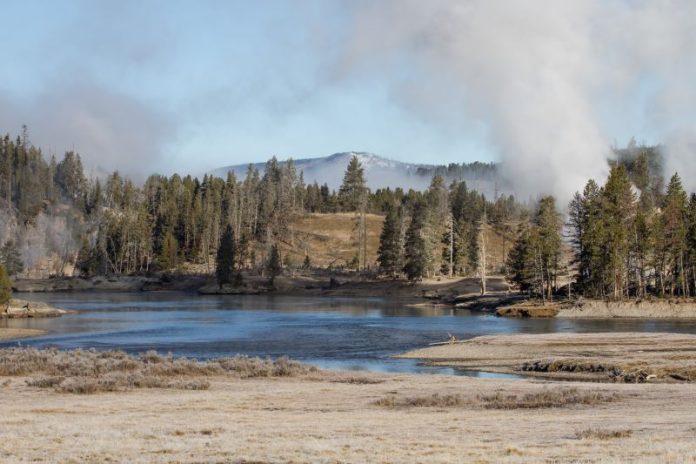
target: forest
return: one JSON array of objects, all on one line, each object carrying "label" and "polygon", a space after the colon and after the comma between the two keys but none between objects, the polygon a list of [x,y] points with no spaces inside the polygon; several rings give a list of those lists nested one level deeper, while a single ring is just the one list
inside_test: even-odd
[{"label": "forest", "polygon": [[[293,221],[311,213],[347,213],[353,215],[354,259],[342,266],[366,277],[415,280],[441,276],[476,276],[484,293],[487,274],[504,274],[519,290],[544,299],[565,294],[615,298],[658,296],[691,296],[696,294],[696,194],[687,195],[676,173],[665,186],[660,159],[660,147],[639,146],[632,141],[625,149],[615,148],[609,176],[603,186],[591,179],[568,205],[559,205],[551,195],[540,198],[535,204],[523,204],[510,195],[489,199],[468,187],[464,180],[445,183],[446,172],[435,172],[428,190],[389,189],[369,190],[358,158],[348,164],[341,187],[337,191],[316,183],[306,184],[291,159],[283,162],[271,158],[262,173],[251,165],[243,180],[230,173],[226,178],[152,174],[140,186],[116,172],[102,178],[88,175],[78,153],[68,152],[59,160],[32,144],[26,126],[20,135],[0,138],[0,261],[11,276],[33,276],[42,271],[54,276],[143,275],[182,269],[185,264],[196,265],[223,283],[241,283],[242,272],[267,272],[272,279],[290,265],[283,259],[281,245],[291,240]],[[366,252],[366,213],[384,216],[376,260]],[[510,245],[503,267],[492,269],[490,234],[509,238]],[[312,268],[312,259],[308,252],[301,267]],[[493,165],[479,164],[482,170],[493,170]]]}]

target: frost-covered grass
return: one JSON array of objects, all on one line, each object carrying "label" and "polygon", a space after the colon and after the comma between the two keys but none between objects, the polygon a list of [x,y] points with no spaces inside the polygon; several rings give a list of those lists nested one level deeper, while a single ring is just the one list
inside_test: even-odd
[{"label": "frost-covered grass", "polygon": [[168,388],[192,390],[203,390],[209,388],[210,384],[206,377],[224,376],[242,379],[262,377],[289,377],[307,374],[317,369],[283,357],[276,360],[236,356],[204,361],[161,355],[152,351],[137,356],[118,351],[74,350],[64,351],[54,349],[10,348],[0,350],[0,376],[18,376],[31,377],[26,384],[39,388],[54,388],[58,391],[73,393],[93,393],[103,391],[115,391],[133,388]]}]

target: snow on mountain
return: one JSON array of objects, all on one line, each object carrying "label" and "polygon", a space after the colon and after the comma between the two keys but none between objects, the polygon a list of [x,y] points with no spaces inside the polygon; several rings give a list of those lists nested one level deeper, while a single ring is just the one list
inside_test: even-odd
[{"label": "snow on mountain", "polygon": [[[448,180],[466,180],[470,187],[483,192],[488,196],[493,196],[497,190],[497,176],[494,168],[488,169],[483,172],[468,171],[463,175],[459,174],[454,176],[447,175],[447,167],[431,164],[419,164],[409,163],[388,159],[372,153],[362,152],[340,152],[324,157],[299,159],[294,160],[297,170],[303,172],[305,182],[309,184],[315,182],[322,184],[327,183],[331,189],[338,189],[341,184],[345,170],[352,156],[357,156],[362,164],[368,186],[373,190],[386,187],[422,190],[427,188],[435,171],[443,171]],[[215,169],[209,173],[224,178],[229,171],[233,171],[238,179],[244,179],[248,170],[249,164],[240,164]],[[262,176],[266,163],[254,163],[253,167],[259,170]]]}]

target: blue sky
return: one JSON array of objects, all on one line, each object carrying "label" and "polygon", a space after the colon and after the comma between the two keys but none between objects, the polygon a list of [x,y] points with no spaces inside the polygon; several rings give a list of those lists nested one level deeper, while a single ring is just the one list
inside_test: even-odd
[{"label": "blue sky", "polygon": [[633,136],[648,143],[666,142],[670,147],[670,166],[685,171],[693,167],[696,60],[696,3],[686,0],[529,0],[313,0],[203,1],[3,0],[0,33],[0,131],[16,134],[27,123],[33,143],[59,155],[74,147],[96,172],[118,170],[141,178],[152,171],[200,173],[218,166],[289,157],[321,156],[347,150],[368,151],[398,160],[426,163],[502,160],[509,176],[522,180],[520,192],[570,192],[581,187],[587,178],[604,176],[610,144],[624,145]]},{"label": "blue sky", "polygon": [[[0,29],[0,50],[5,64],[0,83],[0,96],[20,109],[26,120],[5,116],[1,130],[17,133],[22,122],[28,124],[34,142],[59,153],[73,147],[85,157],[110,168],[119,164],[99,153],[99,144],[84,140],[79,130],[67,128],[70,134],[48,139],[41,115],[42,100],[58,100],[57,106],[73,105],[56,94],[67,93],[75,106],[83,105],[106,125],[112,119],[128,119],[134,111],[147,121],[137,128],[120,121],[116,125],[126,130],[147,130],[152,123],[157,141],[133,159],[124,153],[124,165],[150,156],[157,161],[146,165],[164,172],[179,170],[195,172],[222,165],[265,160],[272,155],[300,157],[325,155],[340,151],[355,150],[370,151],[396,159],[420,162],[457,162],[493,158],[482,139],[483,130],[479,124],[453,136],[452,130],[408,110],[393,100],[388,76],[364,74],[347,76],[332,75],[332,54],[346,32],[346,13],[341,2],[263,1],[182,1],[109,2],[103,1],[4,1],[2,11],[6,19]],[[82,100],[99,98],[98,93],[133,103],[120,114],[107,114],[113,109]],[[56,120],[61,118],[61,108],[50,109]]]}]

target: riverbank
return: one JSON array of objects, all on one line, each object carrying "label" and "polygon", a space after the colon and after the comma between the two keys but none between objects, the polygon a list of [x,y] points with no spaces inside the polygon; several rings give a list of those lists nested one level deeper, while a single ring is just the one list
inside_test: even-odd
[{"label": "riverbank", "polygon": [[[317,271],[315,272],[299,272],[294,275],[285,275],[275,278],[274,287],[270,287],[267,277],[246,274],[243,276],[244,286],[236,287],[227,285],[220,289],[212,276],[185,274],[162,274],[156,277],[134,276],[83,278],[73,277],[42,279],[19,279],[15,281],[13,287],[15,291],[25,293],[41,293],[75,291],[133,292],[148,291],[188,291],[206,294],[256,295],[260,294],[343,297],[384,297],[410,299],[445,304],[461,304],[468,299],[477,295],[479,291],[479,281],[474,278],[449,278],[443,277],[427,279],[414,283],[402,280],[380,279],[370,279],[351,273]],[[502,277],[492,277],[489,281],[489,289],[496,295],[507,292],[508,286]]]},{"label": "riverbank", "polygon": [[556,302],[551,301],[543,303],[535,300],[512,301],[504,300],[499,298],[499,300],[491,303],[490,307],[494,309],[496,315],[503,317],[552,317],[572,319],[601,319],[624,318],[659,319],[696,319],[696,300],[663,299],[612,301],[582,299],[571,302],[564,301]]},{"label": "riverbank", "polygon": [[441,344],[405,353],[396,357],[408,359],[417,359],[432,365],[454,367],[463,369],[522,374],[539,378],[604,382],[640,382],[661,383],[696,382],[696,335],[661,333],[557,333],[553,334],[531,334],[483,336],[463,341]]},{"label": "riverbank", "polygon": [[[378,374],[300,370],[284,376],[241,376],[235,371],[227,374],[188,367],[170,378],[175,383],[163,388],[132,387],[117,391],[88,394],[90,390],[60,389],[51,384],[57,381],[46,373],[34,372],[0,376],[0,407],[3,412],[3,426],[0,435],[0,460],[7,463],[33,461],[68,462],[314,462],[323,463],[346,462],[569,462],[679,462],[696,460],[692,439],[696,426],[696,386],[689,384],[657,384],[653,385],[568,383],[475,379],[451,376]],[[93,362],[118,361],[123,370],[132,364],[129,360],[93,355]],[[162,364],[161,375],[169,371],[167,361],[150,355],[153,368]],[[36,437],[41,437],[42,446],[36,446]],[[204,389],[185,389],[186,384]]]},{"label": "riverbank", "polygon": [[617,302],[612,302],[593,300],[586,300],[567,307],[561,308],[556,317],[569,318],[639,318],[662,319],[696,319],[696,301],[690,300],[683,300],[656,299],[648,300]]},{"label": "riverbank", "polygon": [[63,309],[56,308],[44,302],[32,301],[17,299],[11,299],[9,305],[3,307],[0,311],[0,319],[33,318],[60,317],[71,312]]},{"label": "riverbank", "polygon": [[47,333],[46,331],[37,329],[15,328],[0,327],[0,341],[5,341],[24,338],[36,337],[44,335]]}]

